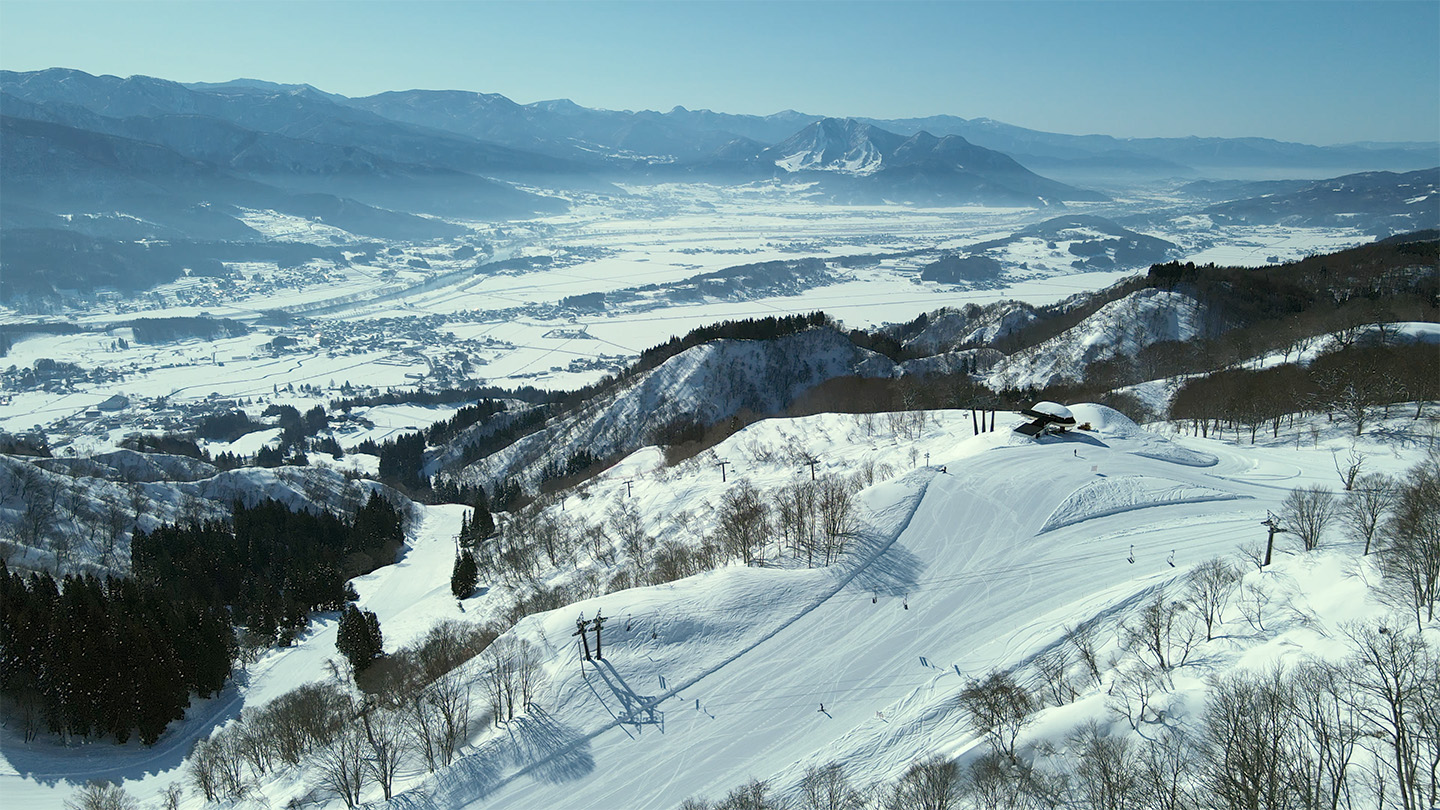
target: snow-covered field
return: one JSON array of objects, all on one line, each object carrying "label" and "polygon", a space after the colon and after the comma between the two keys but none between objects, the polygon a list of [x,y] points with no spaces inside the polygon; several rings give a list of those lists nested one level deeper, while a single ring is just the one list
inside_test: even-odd
[{"label": "snow-covered field", "polygon": [[[71,335],[20,336],[5,361],[25,370],[44,360],[77,364],[90,378],[0,393],[0,429],[14,432],[45,428],[57,448],[103,452],[130,431],[149,429],[138,410],[118,422],[87,419],[85,412],[116,392],[148,404],[161,395],[171,404],[226,399],[273,399],[289,387],[312,386],[307,403],[323,404],[346,387],[446,386],[470,381],[568,390],[593,382],[649,347],[714,321],[824,310],[853,328],[908,321],[924,311],[1013,298],[1041,305],[1106,286],[1134,271],[1076,273],[1069,252],[1039,246],[1006,258],[1007,274],[995,285],[973,288],[920,281],[918,273],[927,258],[905,256],[916,250],[955,249],[1004,236],[1055,213],[1024,209],[968,207],[930,209],[896,205],[853,207],[817,203],[800,187],[757,184],[736,189],[689,184],[634,187],[621,197],[580,196],[566,214],[501,226],[470,222],[473,234],[452,244],[397,244],[339,265],[319,260],[294,269],[237,263],[241,281],[222,288],[214,279],[185,278],[138,298],[58,314],[92,331]],[[1152,234],[1177,242],[1191,260],[1258,264],[1361,243],[1369,238],[1353,230],[1226,226],[1193,216],[1176,218]],[[811,257],[830,263],[822,285],[698,298],[672,294],[685,279],[739,265]],[[203,315],[234,318],[253,326],[249,335],[148,345],[134,342],[129,319]],[[279,237],[329,243],[336,235],[312,223],[252,211],[252,223]],[[1158,193],[1113,204],[1076,204],[1071,212],[1111,214],[1175,202]],[[570,296],[625,293],[596,311],[560,305]],[[549,262],[479,274],[466,268],[523,257]],[[261,318],[263,313],[285,308],[312,318],[293,326]],[[834,263],[845,256],[875,256],[875,261]]]},{"label": "snow-covered field", "polygon": [[[718,796],[753,777],[787,790],[809,765],[841,761],[861,783],[897,777],[915,759],[935,753],[965,759],[982,749],[955,698],[965,679],[1024,664],[1057,641],[1066,625],[1096,619],[1103,644],[1113,644],[1116,622],[1156,587],[1174,581],[1199,562],[1265,536],[1260,521],[1296,486],[1337,484],[1332,453],[1352,450],[1347,428],[1316,422],[1316,431],[1254,447],[1143,430],[1108,408],[1076,405],[1075,416],[1097,429],[1036,443],[1009,433],[1022,417],[1001,413],[996,433],[974,435],[968,412],[930,412],[922,425],[887,418],[828,414],[755,423],[693,461],[666,468],[656,448],[640,450],[554,506],[569,519],[599,522],[618,501],[634,505],[660,540],[683,512],[698,525],[742,478],[766,493],[812,473],[804,458],[818,459],[817,474],[869,474],[878,482],[859,493],[865,523],[843,560],[830,568],[730,566],[664,585],[618,591],[524,619],[513,631],[542,650],[545,678],[534,708],[503,728],[476,728],[461,759],[431,776],[412,763],[395,804],[405,807],[514,807],[673,808],[690,795]],[[12,730],[0,729],[0,792],[9,807],[54,807],[86,778],[121,779],[132,794],[150,798],[183,777],[182,758],[193,740],[300,683],[330,677],[324,662],[334,656],[334,617],[321,617],[295,647],[269,653],[219,698],[197,706],[155,746],[19,744]],[[1378,575],[1337,532],[1309,554],[1286,542],[1273,569],[1246,578],[1271,590],[1274,608],[1261,631],[1246,624],[1236,607],[1224,615],[1223,635],[1175,673],[1173,701],[1182,723],[1198,718],[1208,674],[1338,652],[1337,623],[1386,612],[1367,587]],[[356,581],[361,607],[378,613],[389,650],[419,637],[440,619],[484,622],[509,596],[498,582],[459,609],[447,586],[460,509],[427,507],[403,560]],[[1400,472],[1424,456],[1435,439],[1413,420],[1396,418],[1359,440],[1369,471]],[[1070,705],[1046,710],[1021,745],[1062,737],[1086,717],[1106,718],[1102,686]],[[277,806],[310,792],[315,774],[283,768],[256,785],[255,806]],[[604,663],[581,668],[572,633],[577,613],[607,615]],[[568,574],[552,569],[541,578],[558,582]],[[189,787],[181,806],[200,806]]]}]

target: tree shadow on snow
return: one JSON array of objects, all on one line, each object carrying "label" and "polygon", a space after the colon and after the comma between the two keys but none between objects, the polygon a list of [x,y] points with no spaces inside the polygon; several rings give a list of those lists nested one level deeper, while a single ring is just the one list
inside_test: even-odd
[{"label": "tree shadow on snow", "polygon": [[858,570],[852,583],[855,588],[875,594],[891,596],[901,596],[915,589],[920,575],[927,566],[922,560],[897,541],[881,552],[880,547],[888,539],[867,533],[854,539],[851,550],[859,560],[872,559]]},{"label": "tree shadow on snow", "polygon": [[473,749],[468,749],[426,788],[401,794],[392,801],[392,806],[438,808],[459,806],[488,796],[504,785],[522,776],[528,776],[544,783],[553,784],[576,780],[592,772],[596,768],[588,737],[582,737],[571,727],[560,723],[538,706],[530,705],[525,714],[508,722],[502,734]]},{"label": "tree shadow on snow", "polygon": [[78,786],[92,780],[104,780],[118,783],[178,771],[197,740],[208,738],[214,730],[239,715],[245,704],[245,695],[239,687],[248,683],[248,674],[238,669],[217,695],[203,700],[192,697],[184,718],[171,723],[153,746],[143,746],[134,733],[124,745],[115,743],[111,737],[77,738],[64,744],[53,735],[42,733],[36,742],[24,743],[19,734],[8,730],[0,736],[0,755],[20,777],[51,787],[66,781]]}]

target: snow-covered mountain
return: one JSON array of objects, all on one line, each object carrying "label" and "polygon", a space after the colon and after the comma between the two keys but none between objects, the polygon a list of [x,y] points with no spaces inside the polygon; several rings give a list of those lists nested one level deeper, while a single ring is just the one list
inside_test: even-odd
[{"label": "snow-covered mountain", "polygon": [[887,358],[859,347],[832,328],[817,328],[771,341],[717,340],[691,348],[550,422],[545,428],[465,468],[460,477],[482,484],[512,478],[531,487],[550,469],[564,469],[569,459],[582,451],[599,460],[639,449],[656,431],[680,420],[707,426],[745,411],[757,414],[781,414],[799,395],[819,383],[838,376],[888,377],[896,373],[896,365]]},{"label": "snow-covered mountain", "polygon": [[1044,204],[1067,200],[1099,200],[1105,197],[1038,176],[1005,154],[973,145],[956,134],[938,138],[924,131],[907,138],[854,119],[825,118],[810,125],[784,141],[763,151],[757,159],[791,174],[810,176],[815,172],[847,178],[849,182],[825,181],[826,188],[840,199],[860,199],[867,196],[918,201],[978,202],[1020,204]]},{"label": "snow-covered mountain", "polygon": [[832,171],[858,175],[874,174],[903,141],[901,137],[853,119],[826,118],[810,125],[768,150],[765,156],[785,171],[794,172],[805,170]]},{"label": "snow-covered mountain", "polygon": [[994,389],[1042,387],[1055,384],[1080,382],[1088,365],[1097,361],[1119,357],[1134,358],[1144,347],[1163,341],[1187,341],[1205,335],[1204,307],[1192,297],[1180,292],[1157,289],[1142,289],[1105,305],[1075,326],[1056,336],[1006,357],[989,370],[987,382]]}]

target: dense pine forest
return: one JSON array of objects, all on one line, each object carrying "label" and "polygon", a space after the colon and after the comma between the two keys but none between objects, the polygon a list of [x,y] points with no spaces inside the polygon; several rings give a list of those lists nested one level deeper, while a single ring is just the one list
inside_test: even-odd
[{"label": "dense pine forest", "polygon": [[144,744],[153,744],[171,721],[182,717],[192,694],[205,697],[220,691],[240,657],[275,644],[288,645],[315,610],[340,610],[353,595],[346,580],[392,562],[404,539],[402,514],[376,493],[348,519],[325,513],[296,512],[271,499],[249,507],[236,503],[231,523],[216,521],[163,526],[133,539],[133,577],[67,576],[58,581],[48,573],[20,574],[0,566],[0,694],[11,704],[28,740],[43,732],[84,737],[111,737],[122,743],[135,731]]}]

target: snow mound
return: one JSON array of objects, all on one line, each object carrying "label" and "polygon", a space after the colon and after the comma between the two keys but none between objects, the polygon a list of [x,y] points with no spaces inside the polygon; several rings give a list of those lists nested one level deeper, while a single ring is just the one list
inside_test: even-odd
[{"label": "snow mound", "polygon": [[1113,515],[1150,507],[1176,504],[1238,499],[1244,496],[1198,485],[1141,475],[1097,479],[1071,493],[1048,517],[1039,532],[1044,533],[1091,519]]},{"label": "snow mound", "polygon": [[[1091,403],[1081,403],[1067,409],[1067,415],[1072,415],[1079,424],[1089,424],[1092,431],[1103,436],[1118,438],[1135,438],[1144,434],[1143,429],[1131,419],[1118,411],[1107,406]],[[1038,403],[1034,408],[1039,409]]]},{"label": "snow mound", "polygon": [[1032,406],[1031,410],[1054,417],[1061,420],[1073,420],[1074,416],[1071,410],[1066,406],[1050,401],[1042,401]]},{"label": "snow mound", "polygon": [[1209,453],[1193,450],[1179,445],[1160,435],[1147,431],[1123,414],[1107,406],[1091,403],[1072,405],[1071,411],[1080,425],[1089,424],[1092,432],[1104,438],[1121,441],[1128,445],[1125,449],[1138,456],[1194,467],[1209,467],[1218,463],[1217,457]]}]

